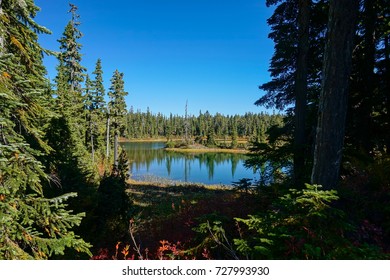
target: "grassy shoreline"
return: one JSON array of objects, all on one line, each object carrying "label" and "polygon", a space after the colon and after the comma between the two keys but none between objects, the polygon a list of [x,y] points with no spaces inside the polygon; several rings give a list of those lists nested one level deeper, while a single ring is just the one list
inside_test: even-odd
[{"label": "grassy shoreline", "polygon": [[167,139],[165,138],[146,138],[134,139],[120,138],[119,141],[121,143],[127,143],[142,142],[146,142],[144,143],[151,142],[167,142]]},{"label": "grassy shoreline", "polygon": [[223,153],[242,154],[246,154],[250,152],[248,150],[240,149],[235,149],[215,148],[208,148],[204,147],[206,148],[165,148],[165,150],[174,152],[191,153]]},{"label": "grassy shoreline", "polygon": [[214,184],[210,185],[201,183],[186,182],[174,181],[170,180],[162,181],[149,181],[151,180],[140,181],[130,178],[126,180],[126,182],[130,187],[139,186],[147,187],[166,188],[174,187],[187,188],[185,187],[192,188],[203,188],[209,190],[232,190],[232,186],[230,185]]},{"label": "grassy shoreline", "polygon": [[[186,153],[220,153],[243,154],[247,154],[251,152],[246,149],[242,149],[235,148],[237,149],[223,148],[211,148],[201,145],[198,144],[194,145],[190,145],[186,147],[165,148],[166,151]],[[140,142],[138,143],[159,142],[167,142],[167,139],[161,138],[150,138],[136,139],[132,139],[120,138],[119,141],[121,143],[133,143]],[[174,139],[171,141],[178,141],[181,139]]]}]

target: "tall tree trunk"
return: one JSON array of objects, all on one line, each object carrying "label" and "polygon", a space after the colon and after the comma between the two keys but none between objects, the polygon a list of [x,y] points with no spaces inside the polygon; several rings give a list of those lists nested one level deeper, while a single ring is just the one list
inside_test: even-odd
[{"label": "tall tree trunk", "polygon": [[94,139],[93,130],[91,127],[91,138],[90,136],[91,144],[91,149],[92,159],[92,163],[94,163],[94,152],[95,154],[94,145]]},{"label": "tall tree trunk", "polygon": [[328,27],[328,35],[325,50],[322,88],[319,103],[318,120],[311,183],[321,185],[326,189],[336,188],[339,178],[339,172],[342,156],[342,150],[344,142],[346,113],[347,109],[348,82],[350,76],[354,33],[359,1],[357,0],[347,0],[341,1],[335,0],[331,0],[330,5]]},{"label": "tall tree trunk", "polygon": [[308,84],[307,80],[308,76],[308,61],[307,61],[309,46],[309,21],[311,0],[299,0],[298,29],[299,36],[298,47],[297,67],[295,85],[295,119],[294,142],[294,182],[297,187],[303,186],[305,182],[305,158],[306,134],[305,132],[306,124],[307,88]]},{"label": "tall tree trunk", "polygon": [[185,118],[184,122],[185,136],[185,142],[186,144],[190,144],[190,142],[188,132],[189,128],[188,113],[188,100],[186,101],[185,110]]},{"label": "tall tree trunk", "polygon": [[114,137],[114,172],[118,172],[118,164],[119,166],[118,161],[118,132],[115,132]]},{"label": "tall tree trunk", "polygon": [[106,130],[106,157],[108,160],[109,156],[110,146],[109,142],[110,138],[110,118],[108,115],[107,119]]},{"label": "tall tree trunk", "polygon": [[364,96],[362,102],[361,107],[359,127],[360,129],[359,136],[362,148],[368,153],[372,149],[371,138],[367,137],[367,133],[372,133],[372,129],[373,125],[371,116],[373,104],[373,96],[375,88],[374,80],[375,62],[376,49],[375,30],[377,15],[375,5],[373,0],[365,0],[364,5],[364,9],[363,22],[365,34],[364,35],[364,53],[362,73],[363,87],[363,92]]},{"label": "tall tree trunk", "polygon": [[[1,27],[0,30],[0,55],[2,55],[4,51],[4,32]],[[3,12],[2,4],[2,0],[0,0],[0,18],[2,18]]]},{"label": "tall tree trunk", "polygon": [[[386,99],[387,119],[387,123],[388,131],[390,131],[390,35],[386,35],[384,39],[385,51],[385,67],[386,67],[385,71],[386,87],[385,85]],[[387,154],[390,154],[390,135],[388,134],[385,140],[386,142],[386,148]]]}]

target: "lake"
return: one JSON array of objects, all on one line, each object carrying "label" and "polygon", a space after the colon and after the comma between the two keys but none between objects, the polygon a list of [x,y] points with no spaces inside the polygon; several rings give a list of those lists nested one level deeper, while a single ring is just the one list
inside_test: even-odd
[{"label": "lake", "polygon": [[172,181],[208,184],[208,185],[215,184],[230,185],[234,182],[242,178],[258,179],[259,175],[253,173],[253,171],[244,167],[244,162],[248,156],[241,154],[219,153],[182,153],[163,150],[166,144],[162,142],[127,142],[120,145],[126,150],[129,159],[130,173],[132,179],[140,181],[149,181],[168,182]]}]

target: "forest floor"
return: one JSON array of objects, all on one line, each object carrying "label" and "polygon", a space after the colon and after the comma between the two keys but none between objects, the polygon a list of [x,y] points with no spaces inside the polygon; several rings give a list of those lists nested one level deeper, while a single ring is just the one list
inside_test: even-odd
[{"label": "forest floor", "polygon": [[138,246],[140,246],[143,252],[146,248],[150,255],[158,251],[162,241],[166,241],[170,244],[180,244],[183,248],[195,247],[200,244],[203,240],[197,240],[197,233],[193,230],[202,223],[208,222],[219,221],[224,222],[229,227],[235,227],[234,217],[247,217],[247,215],[255,211],[254,206],[258,205],[255,196],[247,193],[239,192],[230,187],[195,185],[172,185],[129,181],[127,192],[132,202],[134,211],[132,219],[134,223],[131,229]]}]

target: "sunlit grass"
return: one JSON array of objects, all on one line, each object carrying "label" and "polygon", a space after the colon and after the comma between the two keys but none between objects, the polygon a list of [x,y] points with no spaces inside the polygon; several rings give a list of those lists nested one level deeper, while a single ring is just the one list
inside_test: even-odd
[{"label": "sunlit grass", "polygon": [[177,152],[190,153],[222,153],[241,154],[247,154],[248,152],[247,150],[241,149],[232,149],[212,148],[166,148],[167,151]]}]

